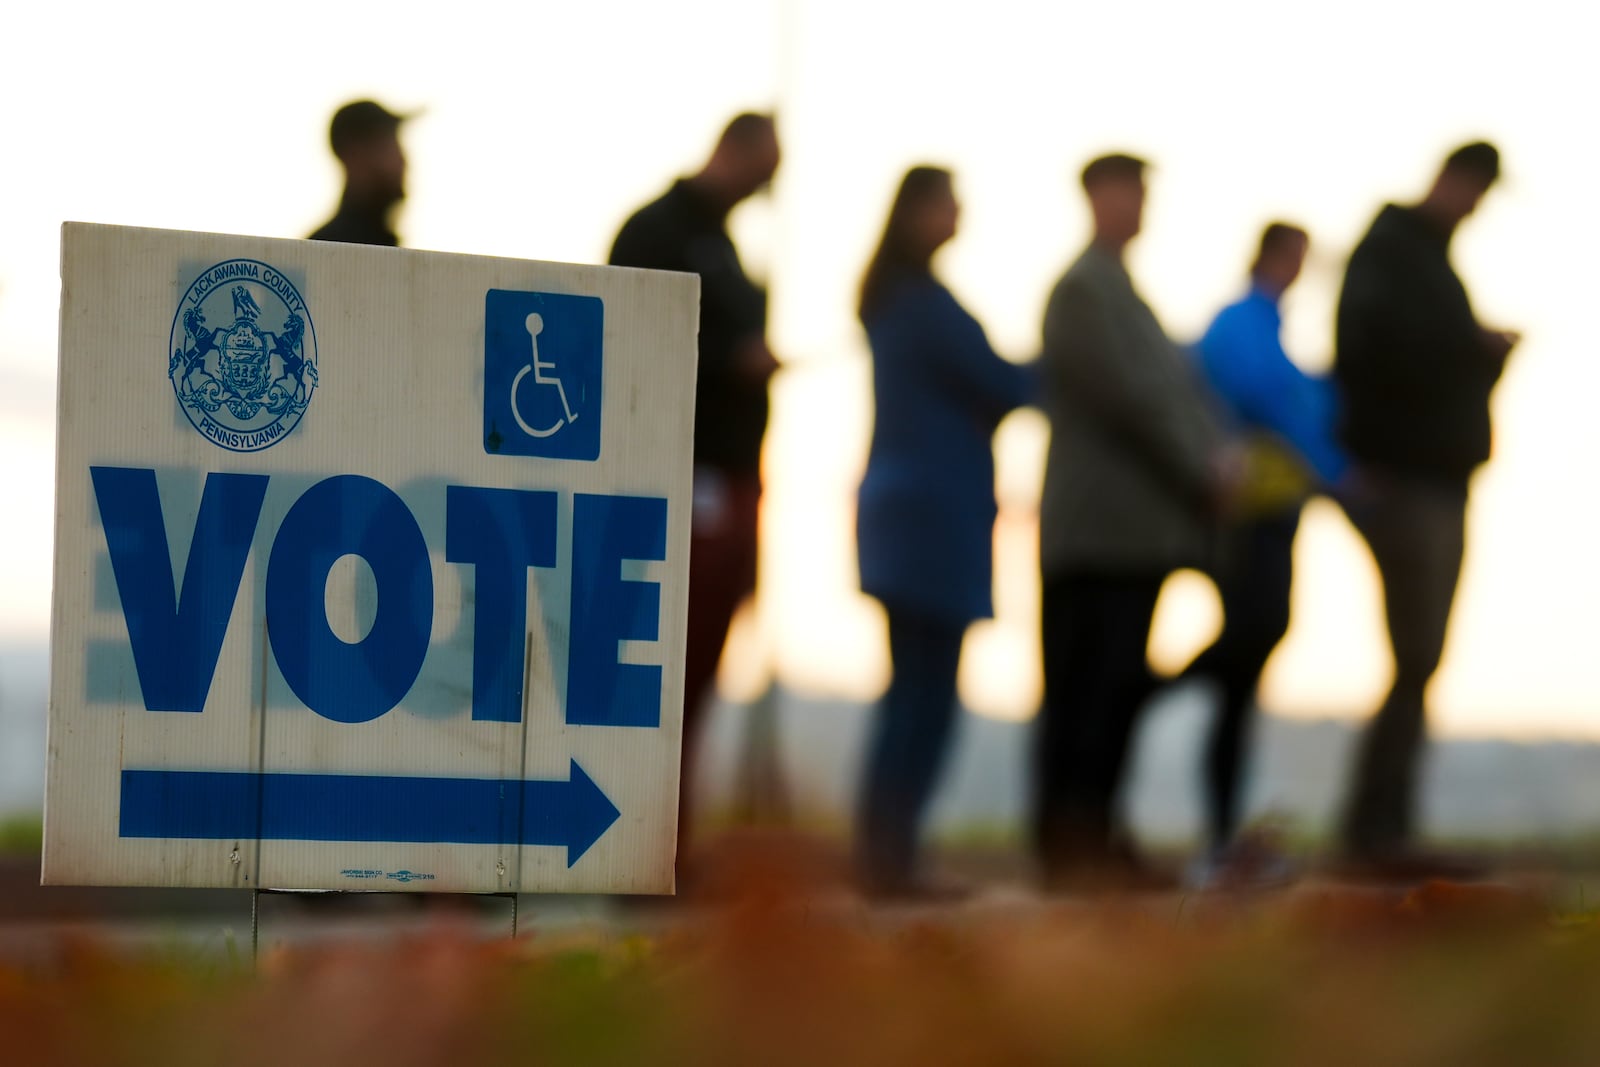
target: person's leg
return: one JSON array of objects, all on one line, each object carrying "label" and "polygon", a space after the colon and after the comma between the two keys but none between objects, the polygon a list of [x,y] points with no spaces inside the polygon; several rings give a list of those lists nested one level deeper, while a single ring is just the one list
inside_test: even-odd
[{"label": "person's leg", "polygon": [[1395,672],[1392,688],[1361,740],[1343,828],[1344,846],[1352,855],[1380,857],[1408,846],[1414,830],[1417,771],[1425,734],[1425,691],[1441,659],[1464,550],[1465,493],[1425,485],[1389,483],[1374,490],[1371,498],[1356,514],[1358,526],[1371,548],[1384,587],[1385,609]]},{"label": "person's leg", "polygon": [[1140,713],[1156,689],[1156,679],[1148,664],[1148,644],[1155,608],[1166,577],[1161,573],[1119,576],[1108,590],[1101,608],[1100,626],[1104,635],[1097,668],[1101,679],[1101,736],[1084,751],[1096,762],[1090,773],[1095,784],[1094,808],[1105,813],[1106,824],[1120,837],[1115,814],[1126,770],[1128,755]]},{"label": "person's leg", "polygon": [[1145,657],[1150,622],[1163,577],[1073,576],[1047,578],[1042,593],[1041,633],[1045,668],[1045,699],[1035,736],[1035,843],[1047,881],[1075,865],[1102,861],[1110,855],[1113,807],[1136,714],[1150,690],[1150,676]]},{"label": "person's leg", "polygon": [[692,845],[692,797],[700,741],[714,695],[716,677],[733,614],[755,586],[760,490],[714,472],[697,469],[695,510],[692,518],[677,846],[678,868],[681,877]]},{"label": "person's leg", "polygon": [[869,889],[891,892],[910,888],[916,881],[916,854],[920,826],[944,760],[956,715],[956,678],[964,627],[922,618],[891,607],[887,608],[892,675],[890,684],[876,712],[864,766],[857,834],[858,867]]},{"label": "person's leg", "polygon": [[1289,627],[1294,541],[1299,522],[1298,509],[1290,514],[1263,519],[1241,526],[1230,540],[1229,558],[1216,575],[1224,613],[1224,628],[1216,641],[1183,674],[1208,678],[1217,683],[1219,700],[1203,759],[1208,831],[1212,850],[1219,850],[1231,840],[1238,827],[1245,758],[1258,685],[1264,667]]},{"label": "person's leg", "polygon": [[1094,614],[1090,584],[1073,576],[1045,576],[1041,588],[1041,645],[1044,691],[1033,739],[1033,832],[1035,853],[1047,878],[1078,849],[1077,839],[1090,835],[1093,829],[1073,824],[1081,819],[1083,782],[1074,780],[1071,762],[1080,742],[1082,706],[1080,690],[1087,675],[1093,632],[1086,622]]}]

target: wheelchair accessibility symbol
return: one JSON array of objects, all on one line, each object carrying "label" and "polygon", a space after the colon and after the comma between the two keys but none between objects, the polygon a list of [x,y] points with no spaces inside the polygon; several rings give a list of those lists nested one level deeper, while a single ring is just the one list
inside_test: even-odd
[{"label": "wheelchair accessibility symbol", "polygon": [[[554,376],[546,377],[545,372],[552,371],[555,364],[539,360],[538,337],[543,328],[543,317],[537,313],[531,313],[526,317],[525,324],[532,342],[531,363],[521,368],[513,379],[511,387],[511,410],[517,424],[525,433],[537,438],[549,437],[558,432],[563,426],[576,422],[578,417],[572,410],[560,378]],[[517,401],[517,391],[524,378],[531,370],[536,385],[554,386],[558,393],[564,417],[545,429],[536,429],[527,423],[520,412]]]},{"label": "wheelchair accessibility symbol", "polygon": [[485,303],[484,448],[491,454],[594,461],[599,457],[602,389],[603,302],[598,298],[580,295],[490,290]]}]

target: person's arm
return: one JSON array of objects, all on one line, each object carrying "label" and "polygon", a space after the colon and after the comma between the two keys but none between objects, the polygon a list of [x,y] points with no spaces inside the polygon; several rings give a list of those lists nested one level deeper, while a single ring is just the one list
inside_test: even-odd
[{"label": "person's arm", "polygon": [[726,362],[711,371],[760,382],[766,381],[779,367],[766,342],[767,293],[746,276],[733,244],[724,237],[701,233],[689,240],[684,249],[685,266],[701,277],[702,332],[706,335],[701,351],[722,353]]},{"label": "person's arm", "polygon": [[1282,347],[1277,318],[1266,308],[1247,304],[1231,307],[1219,315],[1200,343],[1200,357],[1212,385],[1245,425],[1268,430],[1288,443],[1326,484],[1334,484],[1342,476],[1346,461],[1336,443],[1331,400],[1326,383],[1312,378],[1296,366]]},{"label": "person's arm", "polygon": [[732,244],[713,235],[691,233],[648,207],[627,222],[617,236],[608,260],[611,265],[693,273],[701,277],[700,320],[700,375],[707,377],[744,374],[764,381],[778,367],[765,342],[765,295],[746,279]]},{"label": "person's arm", "polygon": [[1347,271],[1337,310],[1338,375],[1347,388],[1415,395],[1430,391],[1443,376],[1482,375],[1494,381],[1503,369],[1504,349],[1498,351],[1476,319],[1463,287],[1447,265],[1395,241],[1367,242],[1357,249]]},{"label": "person's arm", "polygon": [[925,294],[915,301],[914,313],[934,372],[939,375],[948,388],[996,424],[1013,410],[1034,402],[1037,390],[1033,368],[1009,362],[994,351],[981,325],[942,287],[930,285]]},{"label": "person's arm", "polygon": [[1102,292],[1097,284],[1085,278],[1067,278],[1057,289],[1046,311],[1043,358],[1062,389],[1070,390],[1090,415],[1136,450],[1162,478],[1191,501],[1210,506],[1217,497],[1220,464],[1220,437],[1207,409],[1208,400],[1175,352],[1149,351],[1140,324],[1116,322],[1110,303],[1118,295]]}]

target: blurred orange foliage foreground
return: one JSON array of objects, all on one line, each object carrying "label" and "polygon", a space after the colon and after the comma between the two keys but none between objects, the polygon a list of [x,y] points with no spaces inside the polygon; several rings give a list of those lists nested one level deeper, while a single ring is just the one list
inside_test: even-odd
[{"label": "blurred orange foliage foreground", "polygon": [[1112,900],[983,899],[957,908],[894,911],[820,902],[774,848],[750,850],[731,893],[713,908],[656,915],[644,934],[611,927],[495,941],[449,923],[385,944],[322,944],[266,954],[257,966],[131,955],[83,941],[65,942],[48,962],[0,969],[0,1065],[185,1065],[662,1064],[1329,1064],[1597,1064],[1600,1060],[1600,930],[1585,914],[1559,916],[1542,902],[1509,889],[1436,884],[1404,892],[1306,887],[1264,898],[1176,897]]}]

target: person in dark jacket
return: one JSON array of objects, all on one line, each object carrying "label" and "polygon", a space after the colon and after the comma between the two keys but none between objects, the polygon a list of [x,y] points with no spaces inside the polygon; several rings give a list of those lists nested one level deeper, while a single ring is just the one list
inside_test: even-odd
[{"label": "person in dark jacket", "polygon": [[336,111],[330,123],[329,141],[345,175],[343,194],[336,214],[310,235],[309,239],[396,247],[400,242],[389,221],[393,210],[405,197],[406,160],[397,133],[408,116],[397,114],[370,99],[345,104]]},{"label": "person in dark jacket", "polygon": [[1464,528],[1470,478],[1491,452],[1489,401],[1517,335],[1481,326],[1449,257],[1451,238],[1499,176],[1499,153],[1485,142],[1461,146],[1448,157],[1426,197],[1415,206],[1386,205],[1350,258],[1338,304],[1335,377],[1343,395],[1342,437],[1355,465],[1358,493],[1346,509],[1373,553],[1383,583],[1389,639],[1396,668],[1392,687],[1361,741],[1342,828],[1343,844],[1350,860],[1382,873],[1429,862],[1413,845],[1417,769],[1425,734],[1424,692],[1441,658],[1464,549]]},{"label": "person in dark jacket", "polygon": [[931,258],[956,232],[959,209],[948,170],[919,165],[906,173],[895,196],[884,233],[863,280],[859,309],[874,359],[875,422],[866,469],[860,488],[857,527],[861,589],[883,605],[888,623],[892,679],[876,715],[865,760],[856,834],[857,862],[864,891],[882,897],[922,896],[940,892],[916,870],[919,827],[947,751],[957,711],[956,680],[964,633],[972,621],[992,616],[992,534],[996,513],[992,437],[1003,416],[1032,399],[1031,369],[1005,361],[993,351],[982,328],[932,272]]},{"label": "person in dark jacket", "polygon": [[768,419],[768,383],[778,366],[766,343],[767,295],[746,274],[725,225],[731,209],[768,186],[781,160],[775,125],[770,115],[747,113],[735,117],[723,131],[709,159],[697,174],[676,181],[664,194],[629,217],[616,238],[608,261],[614,265],[692,273],[701,277],[700,320],[693,443],[694,471],[678,843],[680,892],[692,883],[685,860],[690,854],[690,797],[699,738],[732,616],[756,587],[761,450]]}]

